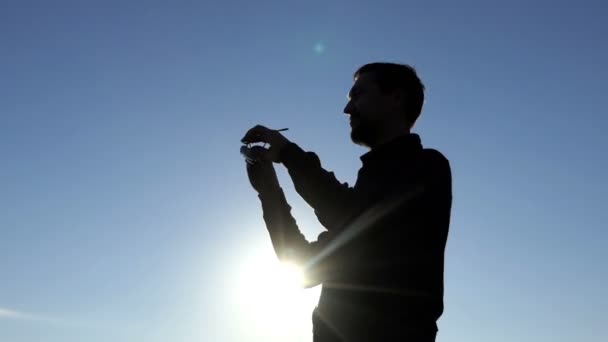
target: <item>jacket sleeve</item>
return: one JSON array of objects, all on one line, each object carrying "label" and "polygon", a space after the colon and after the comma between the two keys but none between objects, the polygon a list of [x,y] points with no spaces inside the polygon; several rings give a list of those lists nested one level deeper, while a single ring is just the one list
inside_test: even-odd
[{"label": "jacket sleeve", "polygon": [[304,272],[304,287],[310,287],[315,286],[323,282],[326,278],[331,269],[327,267],[328,262],[325,260],[318,260],[329,241],[329,235],[327,231],[320,234],[317,241],[312,242],[308,242],[304,236],[300,231],[295,220],[291,214],[291,206],[287,203],[282,189],[269,193],[265,193],[258,195],[261,201],[263,212],[263,217],[275,252],[280,261],[292,263],[301,267]]},{"label": "jacket sleeve", "polygon": [[323,226],[329,230],[333,230],[341,228],[351,217],[352,211],[356,204],[355,191],[346,183],[342,183],[337,180],[333,172],[330,172],[322,168],[321,163],[316,153],[303,151],[299,146],[294,143],[289,143],[281,153],[280,160],[287,169],[295,188],[298,193],[314,210],[316,215]]}]

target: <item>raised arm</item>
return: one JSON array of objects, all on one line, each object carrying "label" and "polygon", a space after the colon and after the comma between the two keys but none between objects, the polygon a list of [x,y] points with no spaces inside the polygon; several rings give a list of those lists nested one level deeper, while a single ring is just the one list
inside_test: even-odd
[{"label": "raised arm", "polygon": [[248,177],[254,189],[258,192],[258,196],[262,203],[263,215],[275,251],[280,261],[288,261],[301,266],[305,273],[306,282],[304,286],[309,287],[321,283],[332,270],[328,265],[329,257],[317,258],[329,240],[327,232],[321,234],[318,241],[309,243],[301,233],[291,213],[291,208],[287,202],[283,192],[279,185],[277,177],[271,161],[260,161],[256,163],[247,163],[247,169]]},{"label": "raised arm", "polygon": [[315,211],[315,213],[322,224],[329,230],[342,228],[346,221],[350,219],[353,214],[353,210],[357,205],[357,199],[354,190],[346,183],[340,182],[335,176],[333,172],[328,171],[323,168],[319,159],[315,153],[303,151],[299,146],[294,143],[289,143],[282,148],[279,160],[287,169],[295,188],[298,193]]},{"label": "raised arm", "polygon": [[323,169],[317,155],[311,152],[304,152],[301,148],[284,137],[280,132],[258,125],[249,130],[241,141],[245,143],[253,143],[262,142],[271,144],[270,149],[266,151],[266,158],[275,162],[280,162],[285,165],[294,183],[295,189],[314,210],[321,223],[329,230],[338,230],[352,215],[353,210],[356,206],[357,201],[354,190],[345,183],[338,181],[333,173]]},{"label": "raised arm", "polygon": [[295,220],[291,214],[291,208],[287,202],[282,189],[276,191],[258,194],[261,201],[263,212],[263,217],[272,242],[273,247],[278,258],[283,262],[288,262],[300,266],[304,272],[304,287],[311,287],[319,284],[325,280],[332,268],[327,266],[331,262],[331,258],[325,258],[319,261],[317,257],[323,251],[329,241],[329,232],[321,233],[318,240],[313,242],[308,242],[299,229]]}]

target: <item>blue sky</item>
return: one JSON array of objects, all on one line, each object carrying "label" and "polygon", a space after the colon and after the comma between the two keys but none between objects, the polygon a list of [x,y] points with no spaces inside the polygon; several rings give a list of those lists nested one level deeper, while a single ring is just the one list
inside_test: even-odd
[{"label": "blue sky", "polygon": [[[446,253],[446,310],[439,322],[439,341],[607,341],[608,282],[607,243],[608,148],[605,83],[608,78],[607,5],[599,1],[491,1],[427,2],[417,1],[235,2],[3,1],[0,7],[0,265],[0,341],[16,342],[125,341],[245,341],[274,340],[262,303],[268,292],[250,292],[260,280],[241,276],[274,261],[255,193],[250,189],[238,150],[243,133],[254,124],[291,128],[286,135],[305,149],[318,152],[325,166],[345,181],[354,182],[364,150],[352,144],[343,110],[355,68],[370,61],[390,61],[414,64],[427,87],[427,98],[422,117],[415,128],[426,146],[437,148],[447,156],[453,168],[454,198],[451,230]],[[301,229],[312,240],[321,230],[312,212],[296,194],[284,170],[278,172]],[[294,341],[311,341],[309,316],[318,288],[305,293],[314,299],[288,315],[289,330],[281,332]]]}]

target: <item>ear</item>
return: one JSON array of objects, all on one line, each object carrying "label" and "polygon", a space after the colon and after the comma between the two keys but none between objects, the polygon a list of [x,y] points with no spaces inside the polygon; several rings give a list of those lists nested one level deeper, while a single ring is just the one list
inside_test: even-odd
[{"label": "ear", "polygon": [[394,90],[390,94],[392,106],[397,109],[405,108],[408,99],[404,88],[398,88]]}]

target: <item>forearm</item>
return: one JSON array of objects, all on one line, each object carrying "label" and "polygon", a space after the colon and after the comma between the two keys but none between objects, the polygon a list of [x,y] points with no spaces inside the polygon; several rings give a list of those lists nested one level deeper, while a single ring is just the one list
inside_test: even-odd
[{"label": "forearm", "polygon": [[[258,194],[261,201],[263,212],[263,217],[273,245],[277,257],[282,261],[286,261],[300,255],[304,256],[309,254],[309,243],[299,229],[295,220],[291,214],[291,208],[287,202],[281,187]],[[290,260],[299,263],[304,260]],[[301,257],[296,258],[301,259]]]},{"label": "forearm", "polygon": [[277,257],[283,262],[289,262],[301,267],[304,273],[305,287],[311,287],[321,283],[326,277],[326,273],[331,270],[327,267],[326,257],[319,261],[319,256],[329,241],[328,232],[321,233],[318,240],[313,242],[308,242],[299,229],[295,220],[291,214],[291,208],[285,198],[284,194],[280,188],[260,194],[259,197],[262,203],[264,220],[266,224]]},{"label": "forearm", "polygon": [[294,143],[290,143],[283,148],[281,153],[280,160],[286,167],[291,178],[298,193],[315,211],[315,213],[323,225],[330,230],[341,227],[349,217],[356,202],[354,190],[345,183],[341,183],[335,176],[333,172],[330,172],[322,168],[320,161],[316,154],[304,151]]}]

